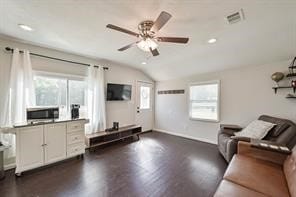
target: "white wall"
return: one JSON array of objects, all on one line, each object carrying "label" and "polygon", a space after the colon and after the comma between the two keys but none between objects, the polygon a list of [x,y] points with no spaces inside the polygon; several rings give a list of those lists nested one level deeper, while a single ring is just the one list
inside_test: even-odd
[{"label": "white wall", "polygon": [[[155,100],[155,129],[202,140],[209,142],[216,143],[217,139],[217,134],[220,123],[231,123],[244,126],[262,114],[267,114],[290,119],[296,122],[296,100],[290,100],[285,98],[287,93],[292,93],[292,90],[279,90],[277,95],[271,88],[275,85],[270,76],[276,71],[288,73],[288,66],[291,61],[286,61],[260,66],[243,68],[189,77],[185,79],[180,79],[161,82],[157,82],[156,87],[156,94],[158,90],[179,89],[185,89],[185,95],[156,95]],[[217,123],[189,120],[188,109],[188,84],[193,82],[207,81],[221,79],[221,122]],[[290,83],[286,80],[282,84]]]},{"label": "white wall", "polygon": [[119,66],[112,66],[112,70],[106,72],[106,81],[110,83],[114,83],[127,84],[132,85],[132,99],[129,101],[107,101],[106,105],[107,111],[107,123],[111,128],[113,123],[115,121],[119,121],[121,126],[125,125],[129,125],[135,123],[136,100],[136,82],[138,81],[142,81],[153,82],[152,80],[141,72],[137,70],[131,68]]},{"label": "white wall", "polygon": [[[89,64],[101,65],[109,67],[109,70],[105,71],[105,81],[107,82],[129,84],[133,85],[131,101],[106,102],[107,126],[110,127],[113,121],[118,121],[122,125],[135,124],[135,89],[136,81],[139,80],[153,82],[152,79],[140,71],[120,64],[104,60],[98,60],[77,55],[66,53],[59,51],[46,48],[9,40],[5,38],[0,38],[0,89],[1,91],[7,82],[9,75],[8,75],[10,67],[11,53],[4,52],[4,48],[8,46],[14,48],[27,49],[33,52],[45,55],[70,60]],[[31,56],[32,64],[33,69],[42,71],[68,74],[86,76],[88,67],[82,65],[78,65],[37,57]],[[2,97],[0,90],[0,102]],[[2,110],[0,106],[0,115]]]}]

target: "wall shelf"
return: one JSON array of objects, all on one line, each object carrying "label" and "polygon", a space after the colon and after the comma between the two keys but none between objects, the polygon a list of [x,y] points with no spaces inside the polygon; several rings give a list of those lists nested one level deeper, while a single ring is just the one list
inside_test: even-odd
[{"label": "wall shelf", "polygon": [[290,77],[296,77],[296,73],[291,73],[289,74],[288,74],[285,76],[289,78]]},{"label": "wall shelf", "polygon": [[293,89],[294,94],[296,90],[296,87],[288,86],[280,86],[278,87],[273,87],[272,90],[273,88],[276,95],[278,89]]},{"label": "wall shelf", "polygon": [[[295,94],[288,94],[286,97],[286,98],[291,99],[296,99],[296,93],[295,95],[296,89],[295,83],[296,81],[294,79],[296,76],[296,57],[294,57],[293,61],[291,63],[288,68],[289,69],[289,73],[286,76],[286,78],[292,78],[288,80],[290,80],[291,85],[283,86],[272,87],[273,91],[274,89],[275,94],[277,93],[278,89],[293,89],[293,93]],[[278,83],[279,81],[283,79],[282,73],[280,73],[282,75],[276,75],[279,73],[274,73],[272,76],[272,79]]]},{"label": "wall shelf", "polygon": [[286,98],[291,99],[296,99],[296,96],[286,96]]}]

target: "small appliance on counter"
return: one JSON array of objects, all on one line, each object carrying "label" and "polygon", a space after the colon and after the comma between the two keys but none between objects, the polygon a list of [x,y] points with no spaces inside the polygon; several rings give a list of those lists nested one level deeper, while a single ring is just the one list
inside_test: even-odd
[{"label": "small appliance on counter", "polygon": [[55,119],[59,119],[59,108],[57,107],[42,107],[40,108],[27,108],[27,113],[26,111],[27,117],[27,122],[31,123],[38,122],[54,121]]},{"label": "small appliance on counter", "polygon": [[78,119],[79,117],[79,111],[80,105],[78,104],[71,104],[71,118],[74,119]]}]

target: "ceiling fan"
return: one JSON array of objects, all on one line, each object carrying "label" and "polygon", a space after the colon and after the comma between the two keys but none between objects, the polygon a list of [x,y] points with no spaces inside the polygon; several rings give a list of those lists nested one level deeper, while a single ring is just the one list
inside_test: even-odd
[{"label": "ceiling fan", "polygon": [[148,20],[141,22],[138,26],[139,33],[134,32],[120,27],[115,25],[109,24],[105,27],[128,34],[136,37],[140,39],[139,40],[135,42],[118,49],[118,51],[123,51],[128,49],[134,46],[138,46],[141,50],[148,52],[151,52],[153,56],[158,56],[159,54],[158,49],[157,51],[158,43],[159,42],[167,42],[185,44],[189,41],[189,38],[181,37],[157,37],[156,34],[168,21],[172,16],[172,15],[164,11],[163,10],[155,21]]}]

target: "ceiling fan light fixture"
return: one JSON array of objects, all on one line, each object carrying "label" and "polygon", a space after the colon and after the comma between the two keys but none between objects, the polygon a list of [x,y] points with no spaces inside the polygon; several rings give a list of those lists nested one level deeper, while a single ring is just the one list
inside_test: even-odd
[{"label": "ceiling fan light fixture", "polygon": [[31,27],[27,25],[23,24],[18,24],[18,25],[22,30],[27,31],[32,31],[35,30]]},{"label": "ceiling fan light fixture", "polygon": [[187,44],[190,38],[186,37],[157,37],[156,35],[161,28],[165,25],[166,25],[172,16],[172,15],[164,11],[163,10],[155,21],[147,20],[141,22],[138,26],[139,33],[134,32],[124,28],[111,24],[107,24],[107,28],[134,36],[138,38],[137,41],[127,45],[118,49],[118,51],[124,51],[132,47],[136,46],[143,51],[151,53],[154,57],[159,55],[158,47],[158,43],[170,43]]},{"label": "ceiling fan light fixture", "polygon": [[148,38],[145,40],[140,41],[137,45],[138,47],[139,48],[144,51],[149,52],[150,52],[150,47],[153,50],[157,48],[158,46],[158,45],[155,40],[151,39],[152,38]]},{"label": "ceiling fan light fixture", "polygon": [[209,45],[210,44],[212,44],[218,41],[217,40],[216,38],[212,38],[208,40]]}]

